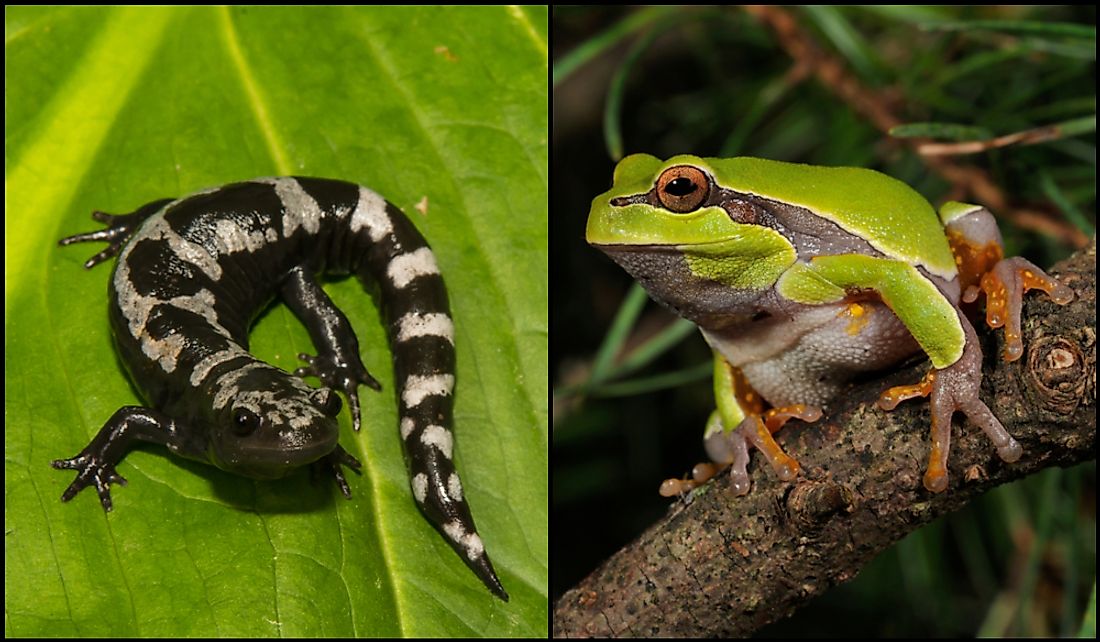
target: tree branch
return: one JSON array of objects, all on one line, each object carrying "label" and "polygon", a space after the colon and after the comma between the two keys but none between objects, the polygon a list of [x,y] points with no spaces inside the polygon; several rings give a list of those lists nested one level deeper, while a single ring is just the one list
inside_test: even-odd
[{"label": "tree branch", "polygon": [[874,556],[925,523],[959,508],[994,487],[1053,466],[1068,466],[1095,458],[1095,241],[1056,268],[1054,273],[1077,293],[1075,301],[1059,307],[1041,294],[1027,295],[1024,316],[1026,354],[1019,362],[1000,361],[1001,333],[981,332],[986,359],[983,398],[1025,449],[1023,459],[1013,464],[1002,463],[984,434],[957,416],[953,428],[948,491],[935,495],[923,489],[922,481],[928,450],[929,404],[910,400],[888,414],[873,405],[884,387],[917,381],[928,367],[924,362],[860,386],[833,404],[825,418],[812,425],[794,421],[777,435],[787,452],[799,460],[804,471],[793,483],[783,483],[755,456],[752,463],[753,491],[746,497],[734,498],[725,474],[670,507],[669,514],[560,598],[554,612],[554,635],[560,637],[613,636],[746,636],[762,626],[787,616],[806,601],[855,576]]}]

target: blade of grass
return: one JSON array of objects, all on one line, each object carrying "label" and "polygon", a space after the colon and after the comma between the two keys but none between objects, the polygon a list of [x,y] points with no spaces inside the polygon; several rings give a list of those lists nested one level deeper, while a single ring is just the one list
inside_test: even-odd
[{"label": "blade of grass", "polygon": [[685,337],[693,334],[697,328],[693,323],[684,319],[679,319],[631,352],[621,363],[615,372],[614,377],[621,377],[645,366],[674,346],[680,343]]},{"label": "blade of grass", "polygon": [[647,8],[634,12],[615,25],[598,35],[588,40],[554,62],[553,69],[553,83],[555,87],[569,78],[574,71],[634,33],[665,17],[678,8],[669,6]]},{"label": "blade of grass", "polygon": [[1096,40],[1096,27],[1073,23],[1044,22],[1013,20],[971,20],[969,21],[955,21],[933,22],[921,24],[920,29],[927,31],[992,31],[1007,33],[1052,36],[1076,38],[1088,40]]},{"label": "blade of grass", "polygon": [[590,382],[597,384],[607,379],[615,357],[619,353],[629,334],[631,328],[638,317],[648,297],[640,285],[634,284],[628,293],[594,359]]},{"label": "blade of grass", "polygon": [[709,362],[697,366],[672,372],[629,381],[603,385],[593,389],[590,394],[593,397],[609,397],[632,396],[668,388],[672,388],[706,379],[713,373],[713,364]]},{"label": "blade of grass", "polygon": [[1094,227],[1082,211],[1067,197],[1048,172],[1040,170],[1040,185],[1043,191],[1058,207],[1066,218],[1083,231],[1090,235],[1094,233]]}]

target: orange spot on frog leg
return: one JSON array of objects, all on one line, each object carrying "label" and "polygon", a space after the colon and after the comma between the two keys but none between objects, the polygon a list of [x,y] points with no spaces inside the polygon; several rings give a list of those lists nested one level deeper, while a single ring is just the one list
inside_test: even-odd
[{"label": "orange spot on frog leg", "polygon": [[850,320],[845,330],[848,335],[855,336],[859,334],[867,325],[870,321],[870,316],[867,312],[866,308],[858,303],[852,302],[844,306],[837,315],[840,316],[847,316]]}]

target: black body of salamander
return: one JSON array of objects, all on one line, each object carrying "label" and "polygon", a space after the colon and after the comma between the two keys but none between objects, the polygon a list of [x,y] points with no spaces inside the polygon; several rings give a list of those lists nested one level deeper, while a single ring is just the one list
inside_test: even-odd
[{"label": "black body of salamander", "polygon": [[[296,467],[316,463],[332,472],[345,497],[351,493],[340,466],[359,470],[361,464],[338,444],[339,390],[348,398],[355,430],[361,426],[357,386],[381,387],[363,366],[354,329],[315,281],[315,274],[353,275],[378,284],[393,355],[402,439],[414,497],[422,510],[479,578],[500,598],[508,599],[479,538],[452,461],[452,393],[454,382],[454,334],[445,287],[430,247],[404,214],[370,189],[332,179],[284,177],[229,184],[184,198],[154,201],[127,215],[92,214],[106,229],[62,239],[61,245],[85,241],[107,241],[110,246],[84,263],[87,269],[118,254],[109,289],[109,317],[121,359],[150,407],[127,406],[118,410],[77,457],[52,462],[54,467],[79,471],[61,498],[66,502],[87,486],[95,486],[104,509],[111,510],[110,482],[125,483],[114,468],[136,440],[165,445],[172,453],[213,464],[228,471],[259,479],[280,478]],[[291,374],[258,360],[248,352],[248,330],[255,317],[276,296],[305,324],[319,355],[300,355],[308,365]],[[300,377],[316,375],[325,386],[311,389]]]}]

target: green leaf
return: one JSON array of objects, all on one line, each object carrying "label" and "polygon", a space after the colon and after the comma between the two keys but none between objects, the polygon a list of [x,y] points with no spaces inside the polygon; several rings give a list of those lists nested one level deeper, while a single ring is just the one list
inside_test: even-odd
[{"label": "green leaf", "polygon": [[[547,635],[547,192],[548,64],[546,7],[26,7],[6,7],[6,553],[5,620],[7,636],[502,636]],[[431,244],[448,285],[456,327],[457,366],[455,459],[483,541],[512,600],[505,603],[491,595],[418,511],[412,498],[400,449],[389,351],[375,305],[354,279],[325,286],[358,333],[365,364],[384,386],[382,395],[362,387],[364,430],[354,435],[344,411],[341,444],[364,462],[363,476],[349,475],[353,498],[346,502],[331,483],[312,484],[305,470],[273,483],[238,477],[150,446],[129,453],[118,468],[130,484],[113,486],[114,511],[105,515],[92,489],[63,504],[58,499],[74,475],[50,468],[50,461],[77,453],[118,407],[140,403],[112,349],[106,311],[107,266],[85,271],[80,264],[103,245],[56,246],[57,238],[97,228],[90,211],[127,212],[151,200],[257,176],[280,174],[327,176],[366,184],[403,208]],[[252,351],[283,369],[294,369],[298,352],[313,352],[305,328],[281,304],[265,313],[252,332]]]}]

